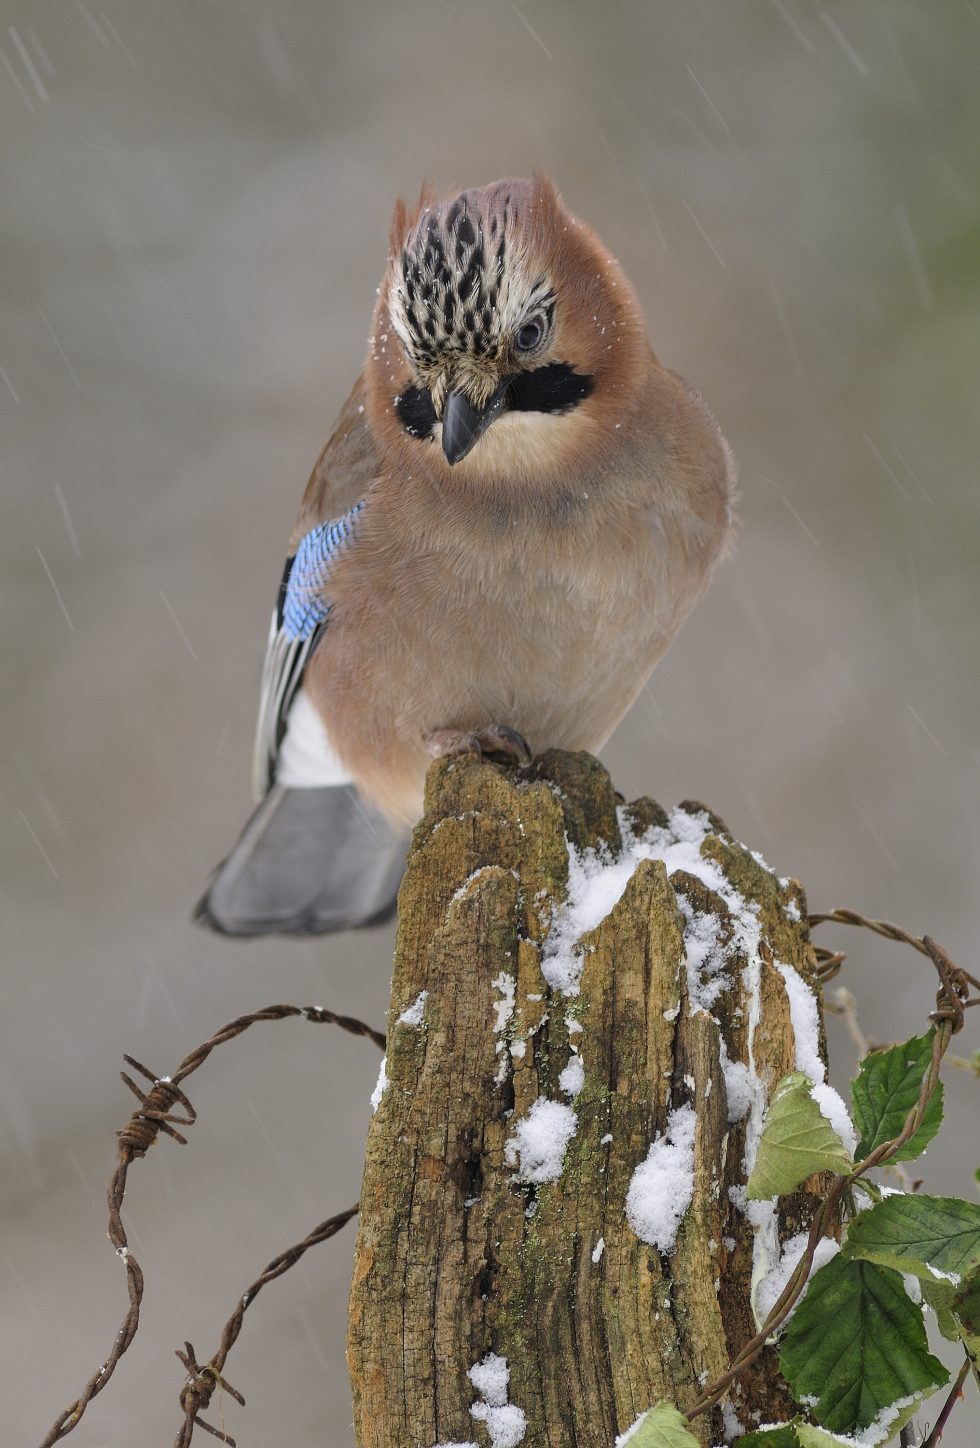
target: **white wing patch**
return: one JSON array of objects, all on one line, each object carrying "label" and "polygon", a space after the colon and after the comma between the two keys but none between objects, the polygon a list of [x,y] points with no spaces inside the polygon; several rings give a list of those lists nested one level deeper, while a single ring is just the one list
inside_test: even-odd
[{"label": "white wing patch", "polygon": [[280,745],[275,771],[276,783],[287,787],[304,788],[341,785],[352,783],[351,776],[330,745],[322,719],[305,690],[301,688],[297,692],[287,717],[287,729]]},{"label": "white wing patch", "polygon": [[[283,782],[279,760],[284,730],[292,728],[292,711],[308,661],[326,626],[331,609],[328,593],[331,567],[353,541],[355,522],[365,505],[362,500],[341,518],[318,525],[302,537],[294,555],[287,562],[276,609],[273,614],[263,668],[259,711],[253,760],[253,790],[257,800],[261,800],[274,780]],[[307,784],[347,782],[316,777],[327,766],[313,763],[322,752],[304,710],[293,752],[299,774],[312,772],[313,777],[300,781]],[[312,705],[307,699],[307,707],[319,722]]]}]

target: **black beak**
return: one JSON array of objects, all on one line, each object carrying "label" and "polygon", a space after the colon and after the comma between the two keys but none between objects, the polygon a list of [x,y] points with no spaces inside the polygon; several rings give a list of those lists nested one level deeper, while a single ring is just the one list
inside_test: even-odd
[{"label": "black beak", "polygon": [[506,392],[511,379],[505,377],[482,409],[477,410],[462,391],[449,391],[445,399],[442,416],[442,443],[445,456],[449,464],[453,465],[465,457],[479,438],[504,408],[506,404]]}]

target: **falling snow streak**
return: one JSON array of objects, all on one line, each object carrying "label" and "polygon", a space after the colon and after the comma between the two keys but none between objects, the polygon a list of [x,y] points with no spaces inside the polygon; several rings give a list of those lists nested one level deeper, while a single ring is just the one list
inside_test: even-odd
[{"label": "falling snow streak", "polygon": [[512,5],[512,9],[550,62],[555,58],[552,53],[545,44],[543,40],[517,5]]},{"label": "falling snow streak", "polygon": [[648,192],[642,180],[638,180],[637,184],[655,227],[661,245],[665,253],[669,256],[669,250],[665,234],[658,216]]},{"label": "falling snow streak", "polygon": [[137,63],[131,52],[106,12],[102,11],[100,17],[103,23],[133,68],[138,69]]},{"label": "falling snow streak", "polygon": [[74,633],[74,627],[63,597],[60,591],[45,557],[40,547],[36,545],[36,551],[70,630]]},{"label": "falling snow streak", "polygon": [[685,67],[689,75],[695,84],[720,124],[727,133],[731,134],[731,128],[718,108],[689,64]]},{"label": "falling snow streak", "polygon": [[100,27],[83,0],[74,0],[75,6],[86,22],[100,44],[105,49],[110,49],[110,42]]},{"label": "falling snow streak", "polygon": [[788,11],[782,0],[773,0],[774,6],[785,22],[796,35],[806,50],[812,54],[816,54],[816,49],[812,42],[797,21]]},{"label": "falling snow streak", "polygon": [[870,70],[849,40],[826,10],[821,10],[820,19],[828,31],[838,43],[845,54],[862,76],[870,76]]},{"label": "falling snow streak", "polygon": [[47,102],[50,98],[32,58],[14,26],[8,26],[8,33],[41,102]]},{"label": "falling snow streak", "polygon": [[43,309],[38,305],[37,310],[68,371],[75,386],[80,391],[84,390],[75,370]]},{"label": "falling snow streak", "polygon": [[707,231],[688,202],[684,200],[682,204],[702,238],[723,269],[727,269],[727,264],[722,254],[709,235]]},{"label": "falling snow streak", "polygon": [[946,757],[947,751],[909,702],[906,706],[913,718],[939,751]]},{"label": "falling snow streak", "polygon": [[162,601],[173,622],[182,641],[195,663],[200,661],[183,628],[172,606],[161,587],[158,591]]},{"label": "falling snow streak", "polygon": [[804,375],[804,370],[801,358],[791,329],[786,315],[782,300],[774,283],[770,281],[769,286],[770,295],[781,327],[786,340],[797,376],[802,379]]},{"label": "falling snow streak", "polygon": [[65,496],[60,484],[54,484],[54,490],[64,521],[73,553],[76,559],[80,559],[82,555]]},{"label": "falling snow streak", "polygon": [[54,879],[59,879],[58,873],[35,830],[22,810],[18,809],[18,813]]},{"label": "falling snow streak", "polygon": [[29,95],[11,62],[2,48],[0,48],[0,60],[25,104],[29,112],[33,114],[35,109]]},{"label": "falling snow streak", "polygon": [[931,312],[935,306],[933,292],[926,272],[912,227],[907,209],[903,204],[896,207],[896,220],[900,239],[911,267],[918,297],[924,309]]},{"label": "falling snow streak", "polygon": [[0,376],[8,389],[16,404],[19,405],[21,400],[16,391],[7,373],[1,365],[0,368]]}]

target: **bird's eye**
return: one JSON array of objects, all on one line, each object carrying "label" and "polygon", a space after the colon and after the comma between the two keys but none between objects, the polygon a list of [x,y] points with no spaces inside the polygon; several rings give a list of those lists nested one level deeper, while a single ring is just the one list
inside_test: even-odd
[{"label": "bird's eye", "polygon": [[515,346],[518,351],[528,352],[537,347],[541,341],[544,333],[544,320],[540,317],[534,317],[523,324],[517,332],[515,338]]}]

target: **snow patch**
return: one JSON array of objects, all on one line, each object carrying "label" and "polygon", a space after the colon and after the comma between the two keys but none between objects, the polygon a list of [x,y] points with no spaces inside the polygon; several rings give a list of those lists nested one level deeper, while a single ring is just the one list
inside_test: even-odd
[{"label": "snow patch", "polygon": [[492,988],[501,993],[501,999],[493,1004],[496,1011],[495,1034],[503,1031],[512,1017],[515,1003],[516,982],[513,976],[503,971],[491,982]]},{"label": "snow patch", "polygon": [[730,1060],[725,1041],[720,1039],[720,1059],[726,1089],[727,1105],[727,1120],[730,1125],[742,1120],[748,1113],[752,1107],[754,1084],[748,1066],[743,1062]]},{"label": "snow patch", "polygon": [[692,1200],[694,1187],[694,1140],[696,1119],[692,1106],[684,1105],[669,1114],[665,1133],[654,1140],[645,1159],[635,1170],[627,1193],[625,1209],[630,1226],[639,1238],[666,1254],[673,1251],[678,1228]]},{"label": "snow patch", "polygon": [[559,1075],[559,1087],[563,1093],[573,1099],[577,1096],[582,1089],[585,1079],[584,1066],[579,1054],[573,1054],[568,1062]]},{"label": "snow patch", "polygon": [[835,1089],[826,1083],[816,1083],[811,1088],[811,1096],[818,1106],[821,1113],[839,1137],[853,1160],[857,1147],[857,1136],[843,1099]]},{"label": "snow patch", "polygon": [[517,1122],[512,1135],[505,1144],[504,1157],[508,1166],[519,1166],[515,1174],[518,1180],[535,1184],[543,1184],[560,1178],[568,1145],[577,1128],[578,1118],[570,1106],[540,1096],[532,1105],[526,1117]]},{"label": "snow patch", "polygon": [[493,1448],[515,1448],[523,1440],[526,1430],[526,1415],[522,1409],[508,1402],[509,1366],[506,1357],[491,1353],[470,1369],[468,1375],[480,1398],[469,1410],[473,1418],[486,1424]]},{"label": "snow patch", "polygon": [[507,1404],[510,1371],[507,1359],[501,1355],[490,1353],[468,1370],[468,1376],[480,1398],[488,1405],[498,1407]]},{"label": "snow patch", "polygon": [[614,1448],[623,1448],[635,1434],[648,1416],[649,1410],[646,1410],[638,1416],[631,1426],[622,1433],[616,1437]]},{"label": "snow patch", "polygon": [[599,1262],[603,1254],[605,1247],[604,1237],[600,1237],[597,1242],[591,1254],[591,1260],[595,1265]]},{"label": "snow patch", "polygon": [[730,1400],[726,1399],[722,1406],[723,1426],[726,1442],[730,1443],[745,1433],[745,1429],[740,1422]]},{"label": "snow patch", "polygon": [[816,997],[810,987],[793,967],[776,962],[776,967],[784,981],[789,1002],[792,1028],[794,1033],[796,1069],[805,1073],[816,1085],[825,1081],[827,1071],[819,1053],[819,1015]]},{"label": "snow patch", "polygon": [[699,913],[685,894],[677,893],[677,901],[685,920],[684,939],[686,959],[688,993],[692,1011],[703,1010],[710,1012],[720,996],[731,987],[731,979],[724,969],[726,964],[721,939],[721,922],[712,913]]},{"label": "snow patch", "polygon": [[377,1082],[370,1098],[372,1113],[376,1112],[380,1104],[384,1092],[388,1084],[388,1079],[386,1069],[386,1056],[382,1056]]},{"label": "snow patch", "polygon": [[[808,1240],[807,1233],[800,1233],[789,1239],[783,1245],[779,1260],[760,1280],[756,1287],[755,1298],[756,1311],[762,1321],[768,1316],[784,1289],[804,1254]],[[823,1238],[817,1243],[810,1277],[801,1297],[783,1324],[787,1323],[806,1294],[813,1273],[833,1258],[840,1250],[839,1244],[831,1239]]]},{"label": "snow patch", "polygon": [[429,994],[427,990],[422,990],[411,1006],[405,1009],[397,1019],[396,1025],[407,1025],[413,1027],[419,1027],[423,1022],[425,1004]]},{"label": "snow patch", "polygon": [[[624,850],[615,860],[605,847],[581,852],[568,843],[569,877],[567,901],[556,910],[542,953],[542,971],[551,989],[570,995],[578,994],[583,962],[581,936],[596,927],[617,904],[640,861],[662,859],[668,876],[680,869],[694,876],[723,901],[731,915],[730,950],[745,956],[741,985],[747,999],[748,1065],[723,1058],[731,1121],[745,1120],[744,1174],[747,1179],[754,1164],[764,1123],[767,1094],[754,1057],[754,1036],[761,1017],[761,930],[758,905],[743,898],[713,859],[701,857],[701,846],[713,828],[706,812],[676,807],[664,826],[653,826],[637,839],[624,811],[619,811]],[[710,1010],[722,991],[733,984],[725,971],[720,922],[708,913],[699,915],[683,901],[687,982],[692,1009]],[[790,1001],[798,1065],[819,1086],[826,1074],[819,1056],[819,1016],[813,991],[792,967],[780,966]],[[741,1207],[755,1229],[753,1248],[753,1301],[757,1285],[781,1258],[774,1203],[745,1203],[743,1191]],[[663,1210],[655,1228],[673,1245],[678,1218]],[[655,1168],[658,1153],[677,1152],[678,1143],[665,1137],[650,1149]],[[637,1169],[631,1187],[644,1201],[643,1184],[650,1157]],[[762,868],[769,868],[757,851],[752,854]],[[667,1020],[677,1017],[672,1007],[664,1013]]]}]

